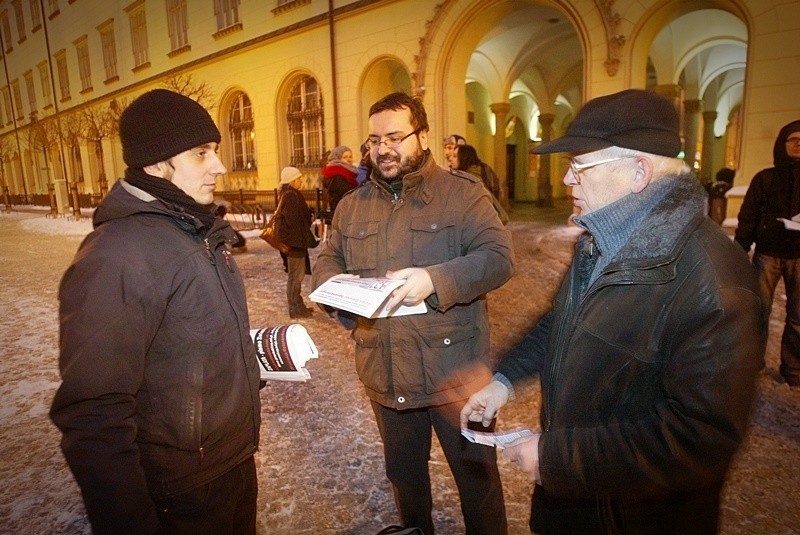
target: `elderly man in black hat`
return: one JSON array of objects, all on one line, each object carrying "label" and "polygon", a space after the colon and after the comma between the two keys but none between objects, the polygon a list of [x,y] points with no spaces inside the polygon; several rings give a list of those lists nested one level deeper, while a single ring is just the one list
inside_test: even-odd
[{"label": "elderly man in black hat", "polygon": [[503,358],[490,385],[471,397],[461,414],[463,428],[469,421],[489,423],[518,387],[538,374],[542,391],[541,430],[512,444],[503,454],[535,480],[530,528],[537,533],[715,533],[718,525],[720,494],[729,463],[745,435],[758,372],[762,366],[765,339],[756,279],[745,254],[707,216],[705,191],[678,154],[681,148],[678,114],[670,101],[648,91],[629,90],[588,101],[562,138],[540,145],[535,153],[567,152],[570,163],[563,182],[570,187],[577,212],[573,222],[585,230],[577,245],[574,259],[551,309],[519,344]]},{"label": "elderly man in black hat", "polygon": [[220,134],[208,112],[190,98],[159,88],[137,98],[120,117],[120,133],[127,170],[124,179],[117,182],[94,213],[94,231],[84,240],[60,284],[60,369],[62,380],[52,405],[50,416],[63,434],[61,448],[82,493],[92,531],[97,534],[194,533],[255,533],[257,482],[253,456],[258,446],[260,425],[259,372],[250,330],[243,279],[224,242],[236,239],[229,223],[215,217],[213,199],[216,177],[227,171],[217,156]]}]

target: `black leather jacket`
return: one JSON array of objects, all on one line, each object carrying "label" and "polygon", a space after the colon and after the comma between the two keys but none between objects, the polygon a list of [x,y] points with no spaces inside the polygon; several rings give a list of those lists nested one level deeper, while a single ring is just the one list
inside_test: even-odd
[{"label": "black leather jacket", "polygon": [[197,219],[174,211],[142,191],[121,180],[114,187],[94,214],[95,230],[84,240],[60,284],[60,367],[62,382],[53,401],[50,415],[63,434],[62,451],[79,485],[94,533],[152,533],[159,527],[154,500],[199,486],[227,472],[257,451],[260,424],[259,375],[250,329],[242,276],[222,241],[234,237],[228,223],[218,220],[206,235]]},{"label": "black leather jacket", "polygon": [[656,206],[584,294],[580,288],[591,272],[591,236],[585,235],[579,240],[576,256],[551,309],[530,334],[504,358],[497,370],[513,382],[539,373],[542,387],[542,435],[539,447],[542,486],[535,487],[531,526],[538,533],[713,533],[716,527],[720,489],[731,458],[744,437],[755,389],[755,379],[762,366],[765,340],[755,277],[746,255],[705,214],[704,192],[693,177],[679,177],[673,190]]}]

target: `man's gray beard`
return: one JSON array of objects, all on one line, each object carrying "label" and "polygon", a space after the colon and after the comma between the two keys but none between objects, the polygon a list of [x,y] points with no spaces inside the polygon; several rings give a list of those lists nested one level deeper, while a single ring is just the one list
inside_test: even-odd
[{"label": "man's gray beard", "polygon": [[416,153],[407,160],[404,164],[399,167],[397,175],[391,178],[387,178],[381,173],[379,165],[373,161],[375,173],[379,179],[389,183],[402,179],[405,175],[419,170],[424,160],[425,154],[420,148]]}]

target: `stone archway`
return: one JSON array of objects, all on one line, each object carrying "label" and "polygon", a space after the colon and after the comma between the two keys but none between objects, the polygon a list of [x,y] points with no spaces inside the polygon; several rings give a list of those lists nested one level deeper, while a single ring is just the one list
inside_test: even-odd
[{"label": "stone archway", "polygon": [[[553,113],[559,95],[571,99],[582,94],[583,77],[574,75],[583,71],[584,47],[574,16],[567,7],[538,1],[489,3],[476,0],[444,3],[428,27],[437,31],[423,41],[423,51],[435,51],[437,55],[425,58],[418,64],[428,71],[416,74],[424,79],[426,87],[440,88],[433,96],[434,105],[428,110],[434,132],[444,136],[455,133],[466,136],[467,142],[476,147],[481,158],[493,167],[504,184],[504,193],[515,200],[535,201],[545,206],[552,204],[553,178],[547,165],[538,168],[545,174],[530,177],[529,144],[539,138],[539,112]],[[515,121],[514,131],[529,132],[529,139],[505,135],[509,120]],[[439,158],[443,153],[441,146],[433,145]],[[532,186],[531,179],[543,184]],[[515,190],[507,191],[511,182]],[[516,122],[522,128],[516,131]]]}]

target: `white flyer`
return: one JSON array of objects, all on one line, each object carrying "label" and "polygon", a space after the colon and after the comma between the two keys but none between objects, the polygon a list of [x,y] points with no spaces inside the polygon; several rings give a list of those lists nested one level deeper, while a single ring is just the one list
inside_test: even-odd
[{"label": "white flyer", "polygon": [[471,442],[503,449],[508,445],[519,439],[534,436],[533,430],[526,428],[519,428],[503,432],[496,433],[475,431],[469,429],[461,428],[461,434]]},{"label": "white flyer", "polygon": [[322,284],[309,295],[310,300],[340,309],[349,311],[367,318],[377,318],[417,314],[424,314],[427,310],[424,301],[414,306],[401,305],[393,310],[388,310],[384,307],[393,290],[405,284],[405,279],[392,279],[383,277],[381,278],[339,278],[331,279]]}]

